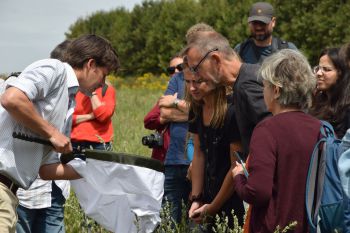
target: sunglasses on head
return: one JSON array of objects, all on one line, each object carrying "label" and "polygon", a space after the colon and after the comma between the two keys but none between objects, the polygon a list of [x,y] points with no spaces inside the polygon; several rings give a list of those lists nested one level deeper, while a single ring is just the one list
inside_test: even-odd
[{"label": "sunglasses on head", "polygon": [[183,69],[183,63],[181,63],[175,66],[173,66],[167,67],[167,71],[170,75],[174,74],[177,69],[180,73]]}]

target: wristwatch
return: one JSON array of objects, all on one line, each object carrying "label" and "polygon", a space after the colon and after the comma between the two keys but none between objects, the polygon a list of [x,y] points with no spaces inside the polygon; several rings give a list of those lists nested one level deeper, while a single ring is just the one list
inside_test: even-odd
[{"label": "wristwatch", "polygon": [[180,101],[180,99],[176,98],[173,103],[173,106],[174,108],[178,108],[178,105]]},{"label": "wristwatch", "polygon": [[190,197],[190,201],[191,203],[196,202],[202,202],[203,201],[203,197],[202,193],[201,193],[197,195],[193,195]]}]

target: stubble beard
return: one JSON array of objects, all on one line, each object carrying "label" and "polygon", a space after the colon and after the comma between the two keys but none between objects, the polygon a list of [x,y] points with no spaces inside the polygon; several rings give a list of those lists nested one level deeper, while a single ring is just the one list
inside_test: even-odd
[{"label": "stubble beard", "polygon": [[257,35],[256,33],[252,33],[252,35],[251,35],[255,40],[260,41],[264,41],[268,39],[272,34],[272,33],[271,31],[267,31],[269,32],[265,32],[264,34]]}]

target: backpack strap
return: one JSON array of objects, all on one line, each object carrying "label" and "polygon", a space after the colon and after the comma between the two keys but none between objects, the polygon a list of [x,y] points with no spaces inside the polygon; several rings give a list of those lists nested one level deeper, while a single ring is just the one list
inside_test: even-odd
[{"label": "backpack strap", "polygon": [[239,51],[238,53],[241,58],[243,54],[243,52],[247,46],[248,44],[253,42],[252,38],[249,38],[247,39],[239,45]]},{"label": "backpack strap", "polygon": [[285,49],[289,48],[288,42],[284,40],[282,40],[278,37],[272,37],[271,50],[272,53],[277,52],[279,50]]},{"label": "backpack strap", "polygon": [[102,88],[102,97],[104,97],[108,88],[108,85],[105,83]]},{"label": "backpack strap", "polygon": [[321,127],[320,131],[322,136],[325,137],[337,137],[334,135],[336,135],[332,126],[329,122],[322,120],[321,121]]},{"label": "backpack strap", "polygon": [[325,145],[328,138],[324,137],[322,131],[324,128],[323,124],[321,124],[320,131],[321,137],[316,144],[313,149],[308,170],[306,182],[305,202],[306,210],[307,217],[310,228],[310,233],[316,233],[318,224],[318,214],[321,203],[321,199],[323,191],[324,178],[325,174],[326,166],[326,157],[325,150],[326,152]]}]

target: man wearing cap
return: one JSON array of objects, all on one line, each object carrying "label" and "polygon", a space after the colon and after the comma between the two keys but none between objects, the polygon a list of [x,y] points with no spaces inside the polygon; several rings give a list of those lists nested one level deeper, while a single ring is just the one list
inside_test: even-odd
[{"label": "man wearing cap", "polygon": [[274,10],[271,4],[264,2],[258,2],[253,4],[250,10],[248,20],[249,26],[251,34],[250,38],[241,43],[237,45],[234,49],[240,56],[245,63],[249,63],[254,64],[259,63],[260,65],[266,57],[279,50],[287,48],[297,50],[296,46],[293,43],[282,40],[280,38],[271,36],[276,23],[276,18],[274,15]]}]

